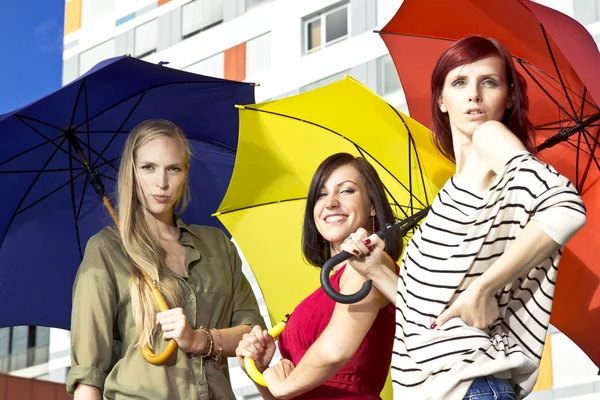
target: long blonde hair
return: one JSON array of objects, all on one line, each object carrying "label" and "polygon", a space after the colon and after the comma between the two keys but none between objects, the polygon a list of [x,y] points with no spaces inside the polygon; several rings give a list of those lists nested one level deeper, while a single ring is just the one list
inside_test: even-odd
[{"label": "long blonde hair", "polygon": [[[133,129],[127,138],[121,159],[118,177],[118,202],[119,234],[128,257],[132,264],[132,276],[129,283],[132,307],[138,335],[136,346],[142,346],[151,342],[154,331],[156,314],[158,310],[153,300],[151,293],[140,272],[141,269],[153,280],[170,307],[181,305],[181,293],[176,276],[166,265],[166,250],[150,232],[144,210],[144,198],[139,196],[139,182],[136,176],[135,158],[139,149],[147,143],[159,137],[168,137],[174,139],[181,149],[183,166],[188,167],[191,157],[191,152],[188,140],[177,125],[169,121],[153,119],[142,122]],[[181,195],[175,203],[174,212],[182,212],[189,200],[189,189],[186,178]]]}]

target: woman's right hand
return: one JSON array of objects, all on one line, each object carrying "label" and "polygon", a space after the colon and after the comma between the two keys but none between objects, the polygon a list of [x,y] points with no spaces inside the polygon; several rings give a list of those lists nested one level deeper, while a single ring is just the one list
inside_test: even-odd
[{"label": "woman's right hand", "polygon": [[246,357],[253,359],[258,370],[261,373],[268,368],[276,349],[275,342],[267,330],[263,330],[260,326],[255,325],[249,333],[244,334],[236,349],[236,355],[240,366],[246,373],[244,359]]}]

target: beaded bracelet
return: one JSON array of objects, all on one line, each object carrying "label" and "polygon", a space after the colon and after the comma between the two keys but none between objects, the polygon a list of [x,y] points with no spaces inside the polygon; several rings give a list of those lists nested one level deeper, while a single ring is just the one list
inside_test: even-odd
[{"label": "beaded bracelet", "polygon": [[[211,355],[213,347],[213,338],[209,330],[205,327],[200,325],[199,330],[200,330],[206,334],[207,338],[207,342],[204,348],[197,355],[203,358]],[[205,353],[204,350],[208,350]]]},{"label": "beaded bracelet", "polygon": [[216,328],[212,328],[211,331],[214,331],[217,337],[217,353],[215,357],[215,359],[219,365],[221,361],[222,349],[222,343],[221,336],[219,332]]}]

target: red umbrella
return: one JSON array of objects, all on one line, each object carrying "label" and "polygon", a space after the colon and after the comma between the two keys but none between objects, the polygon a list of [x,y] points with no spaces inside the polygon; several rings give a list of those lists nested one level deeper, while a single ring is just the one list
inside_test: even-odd
[{"label": "red umbrella", "polygon": [[572,339],[592,360],[596,365],[600,366],[600,264],[600,169],[598,144],[600,111],[600,56],[597,46],[585,28],[568,16],[528,0],[483,1],[479,0],[405,0],[396,14],[380,33],[390,52],[403,85],[411,117],[431,128],[430,89],[431,73],[440,55],[455,41],[471,34],[478,34],[499,39],[511,50],[515,65],[527,80],[530,103],[530,117],[538,133],[538,142],[547,140],[539,146],[540,157],[566,176],[577,186],[587,207],[588,223],[567,245],[562,258],[551,319],[551,323]]}]

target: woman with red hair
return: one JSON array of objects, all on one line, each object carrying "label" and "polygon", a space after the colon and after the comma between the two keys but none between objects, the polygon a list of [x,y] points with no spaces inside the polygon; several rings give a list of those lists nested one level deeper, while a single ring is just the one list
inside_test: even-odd
[{"label": "woman with red hair", "polygon": [[[350,263],[396,305],[396,337],[392,359],[392,375],[395,399],[513,399],[525,397],[535,385],[549,321],[557,269],[563,246],[585,224],[585,208],[574,186],[550,166],[535,158],[525,81],[515,68],[509,51],[498,41],[477,36],[469,36],[455,43],[440,58],[432,74],[432,109],[434,125],[433,141],[444,156],[456,163],[456,172],[439,192],[426,219],[409,243],[403,258],[399,277],[373,263]],[[376,249],[384,245],[375,235],[358,237],[355,233],[342,249],[367,259],[377,252],[364,253],[353,243],[368,239]]]}]

